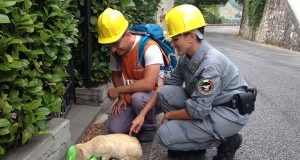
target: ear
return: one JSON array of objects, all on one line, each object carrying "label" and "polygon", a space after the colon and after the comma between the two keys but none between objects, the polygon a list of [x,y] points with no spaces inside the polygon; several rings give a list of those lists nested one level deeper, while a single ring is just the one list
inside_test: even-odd
[{"label": "ear", "polygon": [[197,35],[194,33],[190,33],[189,36],[189,42],[192,42],[197,40]]}]

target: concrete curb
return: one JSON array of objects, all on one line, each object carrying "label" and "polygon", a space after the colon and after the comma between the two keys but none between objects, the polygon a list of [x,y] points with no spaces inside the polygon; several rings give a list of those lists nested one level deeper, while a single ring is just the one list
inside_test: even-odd
[{"label": "concrete curb", "polygon": [[49,134],[47,134],[39,135],[33,138],[28,144],[14,148],[13,148],[7,151],[9,152],[0,160],[57,160],[61,160],[65,159],[67,148],[70,145],[71,141],[71,135],[69,130],[70,126],[70,121],[66,119],[59,118],[55,118],[49,121]]}]

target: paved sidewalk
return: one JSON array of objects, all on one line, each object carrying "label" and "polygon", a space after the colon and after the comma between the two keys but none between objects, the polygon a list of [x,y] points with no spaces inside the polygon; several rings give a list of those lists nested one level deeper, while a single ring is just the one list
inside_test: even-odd
[{"label": "paved sidewalk", "polygon": [[111,110],[111,105],[112,107],[113,102],[106,98],[103,103],[102,102],[99,106],[81,105],[73,104],[73,105],[65,118],[70,120],[70,126],[71,140],[71,144],[75,144],[79,142],[84,133],[91,123],[99,122],[103,123],[107,118],[108,114]]},{"label": "paved sidewalk", "polygon": [[[113,106],[113,102],[107,99],[106,98],[105,102],[98,106],[78,105],[74,105],[70,111],[69,112],[66,118],[70,120],[71,144],[75,144],[80,142],[79,141],[83,135],[90,125],[98,123],[103,123],[106,127],[106,123],[112,107]],[[171,160],[167,155],[167,149],[166,149],[158,143],[158,138],[156,135],[155,138],[153,142],[146,143],[142,143],[143,155],[142,160]],[[206,158],[207,160],[211,160],[214,155],[216,154],[216,149],[209,149],[206,154]],[[158,116],[157,114],[157,120],[159,126],[163,115],[159,114]],[[107,128],[105,127],[103,131],[99,134],[103,135],[108,134]]]}]

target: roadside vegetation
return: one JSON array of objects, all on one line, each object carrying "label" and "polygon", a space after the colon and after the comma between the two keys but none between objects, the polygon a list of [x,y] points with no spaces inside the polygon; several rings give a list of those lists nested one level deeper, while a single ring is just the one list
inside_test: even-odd
[{"label": "roadside vegetation", "polygon": [[47,131],[47,121],[51,113],[60,112],[64,94],[66,81],[68,76],[66,68],[72,56],[72,49],[77,45],[78,39],[78,21],[75,17],[77,7],[76,0],[63,1],[59,0],[50,0],[46,1],[32,0],[1,0],[0,3],[0,155],[3,155],[8,148],[27,143],[35,136]]}]

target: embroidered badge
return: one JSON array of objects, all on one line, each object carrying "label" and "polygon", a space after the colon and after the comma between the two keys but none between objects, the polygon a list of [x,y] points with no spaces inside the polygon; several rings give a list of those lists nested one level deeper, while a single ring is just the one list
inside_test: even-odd
[{"label": "embroidered badge", "polygon": [[209,95],[213,93],[214,89],[214,85],[212,80],[208,79],[203,79],[205,80],[200,80],[198,83],[198,90],[201,94],[205,95]]}]

